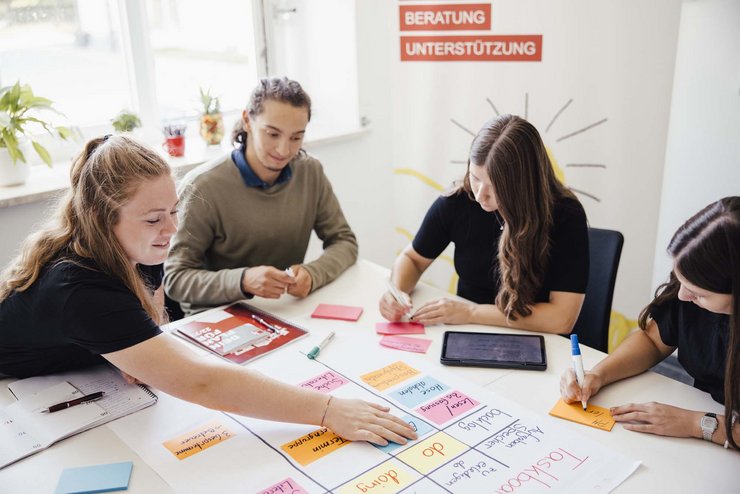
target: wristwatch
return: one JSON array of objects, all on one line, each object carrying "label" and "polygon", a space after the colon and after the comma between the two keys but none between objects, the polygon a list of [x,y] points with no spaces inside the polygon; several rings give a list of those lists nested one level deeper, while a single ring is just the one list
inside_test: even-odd
[{"label": "wristwatch", "polygon": [[719,424],[715,413],[706,413],[701,419],[700,425],[702,430],[703,440],[711,441],[714,433],[717,429]]}]

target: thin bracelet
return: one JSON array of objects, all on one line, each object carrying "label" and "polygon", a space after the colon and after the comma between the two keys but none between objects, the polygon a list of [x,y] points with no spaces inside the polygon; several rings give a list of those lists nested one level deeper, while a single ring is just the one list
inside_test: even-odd
[{"label": "thin bracelet", "polygon": [[324,423],[329,406],[333,398],[334,397],[330,395],[325,408],[320,424],[321,427],[324,427]]}]

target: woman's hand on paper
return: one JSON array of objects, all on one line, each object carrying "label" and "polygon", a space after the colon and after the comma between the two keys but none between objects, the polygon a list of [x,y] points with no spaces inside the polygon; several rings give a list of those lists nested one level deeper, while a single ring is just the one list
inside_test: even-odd
[{"label": "woman's hand on paper", "polygon": [[384,293],[379,302],[379,309],[382,316],[387,320],[393,322],[399,322],[412,308],[412,304],[402,304],[394,297],[390,290],[389,290]]},{"label": "woman's hand on paper", "polygon": [[603,385],[603,382],[600,375],[594,372],[586,372],[584,376],[584,382],[582,388],[578,383],[573,368],[569,368],[561,375],[560,386],[560,391],[562,399],[567,403],[574,403],[584,401],[586,402],[600,390]]},{"label": "woman's hand on paper", "polygon": [[324,420],[324,425],[338,435],[346,439],[356,441],[368,441],[380,445],[386,445],[390,440],[399,444],[406,444],[407,439],[416,439],[417,435],[410,425],[399,418],[388,413],[389,408],[376,404],[354,399],[347,399],[333,398],[329,404]]},{"label": "woman's hand on paper", "polygon": [[665,436],[678,437],[702,437],[700,423],[703,412],[694,411],[655,402],[636,404],[629,404],[610,408],[610,412],[615,421],[621,423],[626,430],[642,432]]},{"label": "woman's hand on paper", "polygon": [[312,279],[309,272],[300,265],[294,265],[290,268],[294,275],[295,283],[288,286],[287,293],[299,298],[304,298],[310,293],[312,286]]},{"label": "woman's hand on paper", "polygon": [[242,290],[264,298],[278,298],[285,293],[292,286],[296,284],[296,277],[290,275],[284,271],[271,266],[256,266],[245,270],[242,279]]},{"label": "woman's hand on paper", "polygon": [[412,316],[412,320],[425,325],[442,324],[466,324],[471,321],[472,311],[475,305],[471,303],[447,298],[440,298],[426,303],[417,310]]}]

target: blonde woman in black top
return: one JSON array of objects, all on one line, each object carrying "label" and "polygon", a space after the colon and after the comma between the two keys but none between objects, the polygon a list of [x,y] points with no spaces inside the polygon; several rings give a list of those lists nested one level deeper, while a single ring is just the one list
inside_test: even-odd
[{"label": "blonde woman in black top", "polygon": [[19,256],[0,279],[0,373],[21,378],[87,366],[108,361],[124,373],[176,397],[210,408],[270,420],[326,426],[349,440],[367,440],[384,446],[388,440],[403,443],[416,435],[408,424],[388,413],[388,408],[360,400],[336,398],[283,383],[243,367],[196,357],[158,327],[165,320],[161,290],[162,266],[172,237],[176,230],[178,200],[169,165],[155,152],[123,136],[91,140],[71,168],[71,188],[58,209],[56,219],[49,226],[28,238]]}]

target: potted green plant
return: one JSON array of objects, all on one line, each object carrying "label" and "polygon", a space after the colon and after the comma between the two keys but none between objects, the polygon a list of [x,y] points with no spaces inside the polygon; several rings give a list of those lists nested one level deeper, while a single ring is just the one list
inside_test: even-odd
[{"label": "potted green plant", "polygon": [[141,127],[142,125],[141,121],[137,115],[129,110],[124,109],[120,111],[116,117],[111,120],[112,126],[117,133],[131,132],[137,128]]},{"label": "potted green plant", "polygon": [[224,134],[223,118],[220,109],[220,102],[218,96],[211,96],[210,89],[204,92],[202,88],[199,89],[202,106],[202,114],[200,120],[200,134],[208,145],[215,145],[220,144]]},{"label": "potted green plant", "polygon": [[35,95],[29,85],[21,85],[18,80],[14,85],[0,88],[0,186],[17,185],[25,182],[30,172],[24,151],[29,153],[31,146],[36,153],[50,167],[53,159],[47,149],[29,136],[34,127],[66,140],[73,135],[68,128],[60,126],[53,126],[50,122],[39,117],[38,112],[49,111],[59,114],[52,106],[53,102],[48,99]]}]

